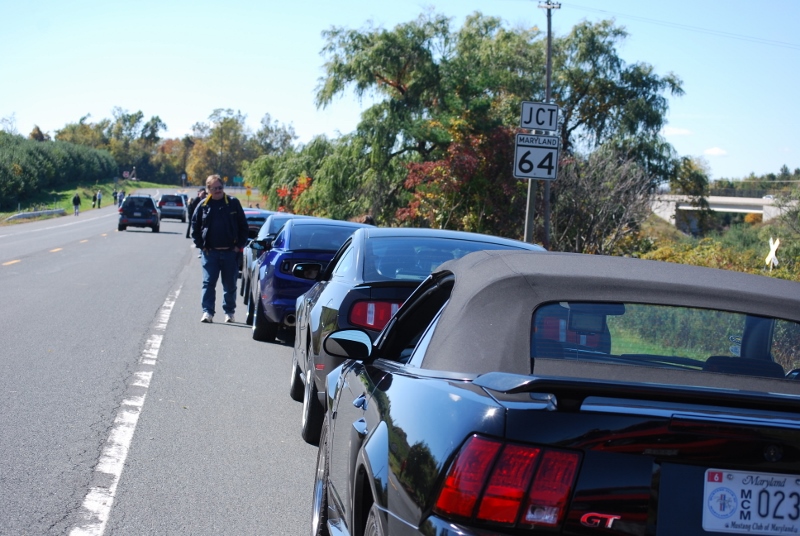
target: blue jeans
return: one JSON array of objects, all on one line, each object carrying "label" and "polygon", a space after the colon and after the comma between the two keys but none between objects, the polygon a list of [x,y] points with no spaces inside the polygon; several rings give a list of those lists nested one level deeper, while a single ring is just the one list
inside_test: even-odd
[{"label": "blue jeans", "polygon": [[221,273],[223,291],[223,309],[226,314],[233,315],[236,307],[236,287],[238,272],[237,253],[233,250],[221,250],[209,249],[202,252],[202,262],[203,276],[202,307],[203,311],[213,316],[215,312],[216,294],[216,285]]}]

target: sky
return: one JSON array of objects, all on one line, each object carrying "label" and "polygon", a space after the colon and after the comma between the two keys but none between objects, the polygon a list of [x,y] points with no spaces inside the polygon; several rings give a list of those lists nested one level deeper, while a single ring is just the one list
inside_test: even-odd
[{"label": "sky", "polygon": [[[206,122],[215,109],[229,109],[247,116],[247,125],[255,132],[265,114],[284,125],[292,125],[302,144],[321,134],[333,137],[353,131],[369,101],[359,102],[351,91],[321,110],[315,104],[315,92],[324,73],[323,32],[331,28],[364,29],[370,25],[390,29],[430,11],[452,18],[454,31],[474,12],[501,18],[511,28],[536,26],[546,32],[546,10],[538,8],[539,0],[351,0],[325,1],[225,0],[42,0],[35,2],[0,0],[0,124],[27,136],[35,125],[50,134],[88,115],[90,123],[113,117],[113,108],[160,117],[168,129],[162,137],[184,137],[195,123]],[[612,19],[630,34],[617,49],[625,62],[652,64],[657,75],[676,74],[683,82],[684,96],[670,98],[664,135],[680,155],[704,158],[712,179],[740,179],[755,174],[777,173],[784,164],[791,170],[800,168],[800,34],[795,30],[800,17],[800,0],[682,0],[658,1],[626,0],[565,0],[552,16],[553,36],[565,36],[578,22]]]}]

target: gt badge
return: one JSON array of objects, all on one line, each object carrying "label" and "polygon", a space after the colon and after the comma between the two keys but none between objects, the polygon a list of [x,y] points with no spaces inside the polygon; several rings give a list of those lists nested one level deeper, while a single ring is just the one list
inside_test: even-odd
[{"label": "gt badge", "polygon": [[621,516],[615,515],[596,513],[585,513],[580,520],[582,525],[589,527],[595,527],[612,528],[613,524],[616,520],[621,519]]}]

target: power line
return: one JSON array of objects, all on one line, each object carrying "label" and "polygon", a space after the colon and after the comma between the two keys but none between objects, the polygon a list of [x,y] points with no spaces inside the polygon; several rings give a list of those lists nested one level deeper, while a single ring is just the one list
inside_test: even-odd
[{"label": "power line", "polygon": [[593,12],[615,17],[626,18],[657,25],[716,36],[723,37],[761,44],[779,47],[794,50],[800,50],[800,44],[790,43],[735,33],[698,27],[684,24],[666,21],[644,17],[619,13],[601,9],[589,7],[571,3],[562,3],[563,7]]}]

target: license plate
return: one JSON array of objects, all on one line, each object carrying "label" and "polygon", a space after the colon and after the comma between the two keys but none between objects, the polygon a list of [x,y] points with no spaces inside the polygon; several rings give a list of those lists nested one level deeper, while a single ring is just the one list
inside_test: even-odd
[{"label": "license plate", "polygon": [[175,204],[174,202],[173,202],[167,202],[166,205],[171,207],[176,205]]},{"label": "license plate", "polygon": [[771,535],[800,534],[800,476],[796,475],[736,471],[709,469],[705,472],[704,491],[704,501],[702,525],[705,531],[726,533]]},{"label": "license plate", "polygon": [[132,214],[136,217],[140,217],[141,216],[141,212],[135,212]]}]

